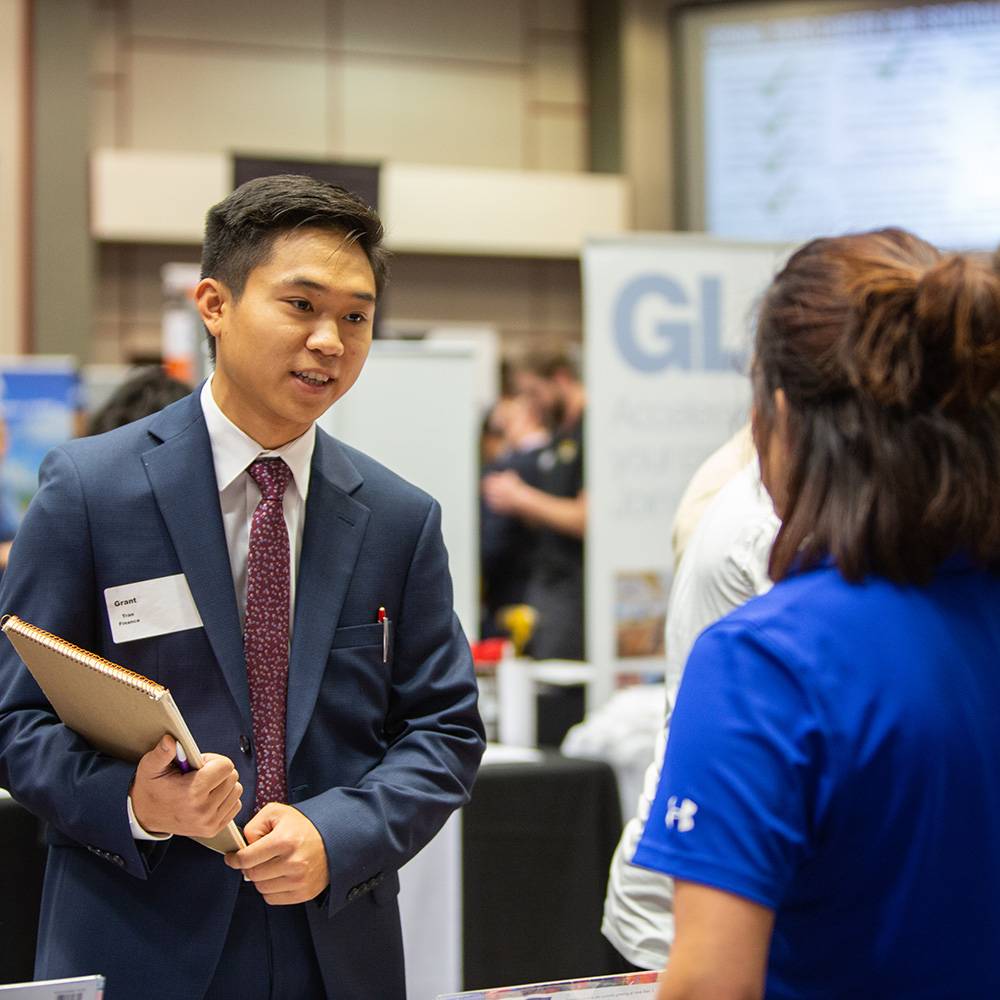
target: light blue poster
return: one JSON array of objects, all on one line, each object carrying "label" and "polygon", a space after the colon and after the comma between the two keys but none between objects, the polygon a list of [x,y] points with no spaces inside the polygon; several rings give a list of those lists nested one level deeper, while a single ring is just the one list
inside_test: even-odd
[{"label": "light blue poster", "polygon": [[38,471],[43,458],[50,449],[74,437],[79,395],[79,376],[73,359],[55,357],[50,359],[49,358],[0,359],[0,388],[3,418],[6,425],[6,449],[0,469],[0,520],[6,521],[11,517],[20,518],[37,489]]},{"label": "light blue poster", "polygon": [[724,241],[696,234],[635,235],[588,241],[583,258],[585,376],[587,385],[586,482],[588,509],[586,576],[587,651],[596,669],[588,705],[601,705],[619,684],[663,674],[667,664],[663,627],[673,571],[671,526],[687,483],[704,460],[748,420],[750,384],[746,374],[755,305],[788,250],[776,245]]}]

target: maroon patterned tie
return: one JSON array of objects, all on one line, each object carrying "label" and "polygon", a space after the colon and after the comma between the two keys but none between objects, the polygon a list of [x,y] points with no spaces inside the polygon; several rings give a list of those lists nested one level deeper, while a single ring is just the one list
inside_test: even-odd
[{"label": "maroon patterned tie", "polygon": [[285,772],[285,732],[289,641],[290,553],[288,534],[283,511],[283,497],[292,473],[282,459],[270,458],[253,461],[248,471],[260,488],[262,496],[251,520],[247,568],[247,594],[244,641],[257,763],[255,813],[270,801],[283,802],[287,801],[287,784]]}]

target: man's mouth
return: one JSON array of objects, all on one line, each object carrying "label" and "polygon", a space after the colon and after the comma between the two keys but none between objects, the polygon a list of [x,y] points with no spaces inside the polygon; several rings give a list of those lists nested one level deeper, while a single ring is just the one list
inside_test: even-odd
[{"label": "man's mouth", "polygon": [[331,376],[315,372],[293,371],[294,376],[308,385],[318,387],[324,386],[333,380]]}]

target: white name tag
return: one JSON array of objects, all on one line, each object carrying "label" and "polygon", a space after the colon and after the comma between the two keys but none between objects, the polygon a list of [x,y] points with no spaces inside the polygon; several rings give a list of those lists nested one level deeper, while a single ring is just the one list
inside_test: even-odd
[{"label": "white name tag", "polygon": [[184,574],[179,574],[108,588],[104,591],[113,639],[117,644],[135,640],[199,627],[203,624]]}]

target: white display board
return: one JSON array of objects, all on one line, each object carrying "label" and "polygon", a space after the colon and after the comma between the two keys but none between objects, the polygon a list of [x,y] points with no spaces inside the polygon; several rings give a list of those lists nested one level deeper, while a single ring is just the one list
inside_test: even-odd
[{"label": "white display board", "polygon": [[357,384],[322,417],[318,424],[343,442],[362,450],[435,497],[441,503],[443,533],[454,585],[456,611],[469,638],[477,638],[479,581],[478,556],[478,444],[479,406],[476,396],[480,365],[479,350],[475,342],[375,341]]},{"label": "white display board", "polygon": [[824,5],[825,14],[782,15],[782,8],[747,6],[734,13],[700,9],[704,132],[705,229],[719,235],[738,238],[785,240],[890,225],[903,226],[942,246],[992,248],[1000,237],[1000,112],[1000,2],[920,4],[858,11],[853,4]]},{"label": "white display board", "polygon": [[663,627],[672,574],[671,523],[683,490],[700,463],[748,419],[750,396],[747,374],[754,306],[788,251],[784,246],[727,242],[699,235],[664,235],[596,241],[586,247],[583,260],[585,334],[584,373],[588,391],[585,469],[589,508],[586,556],[587,651],[595,670],[591,703],[600,704],[613,692],[619,674],[663,673]]},{"label": "white display board", "polygon": [[[488,346],[474,339],[467,342],[451,340],[375,341],[357,384],[318,421],[325,431],[372,456],[437,499],[442,506],[442,526],[455,592],[455,609],[469,638],[477,638],[479,581],[478,556],[479,409],[478,388],[492,356]],[[461,818],[455,814],[429,845],[401,870],[400,905],[409,996],[426,997],[461,987]]]}]

